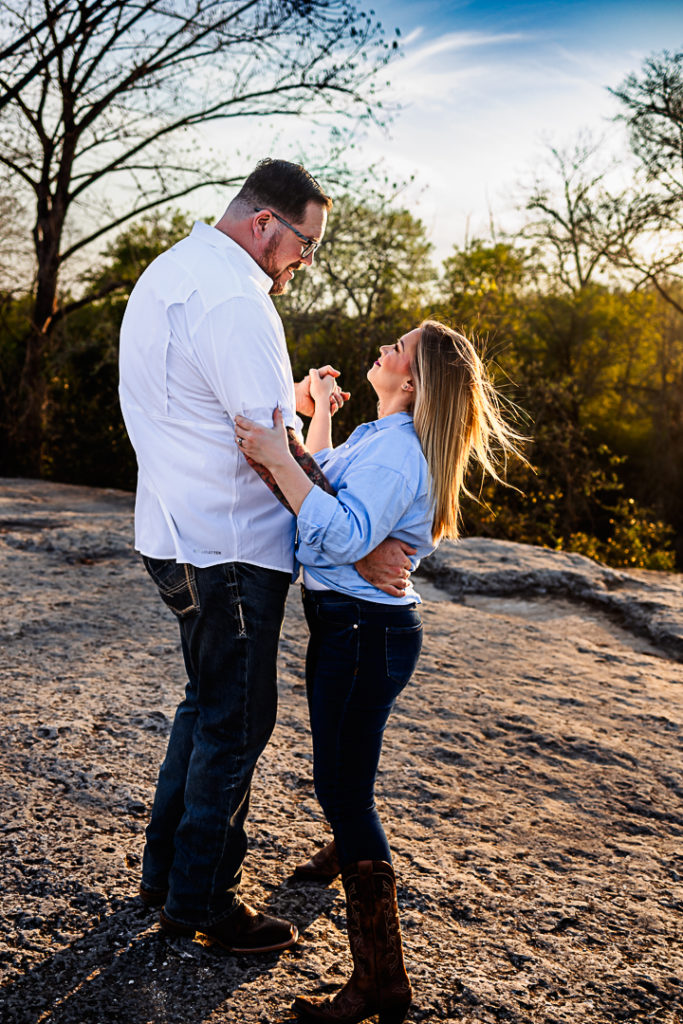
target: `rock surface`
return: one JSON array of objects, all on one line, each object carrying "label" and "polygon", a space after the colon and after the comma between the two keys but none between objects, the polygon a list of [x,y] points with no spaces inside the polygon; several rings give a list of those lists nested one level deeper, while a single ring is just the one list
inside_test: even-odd
[{"label": "rock surface", "polygon": [[680,575],[645,571],[629,572],[614,570],[581,555],[515,543],[481,538],[467,538],[457,543],[445,541],[420,568],[420,573],[459,599],[471,594],[528,596],[548,595],[594,606],[610,614],[628,628],[665,647],[683,662],[683,587]]},{"label": "rock surface", "polygon": [[[425,645],[417,675],[401,696],[386,735],[378,799],[395,857],[408,968],[416,993],[407,1024],[443,1021],[530,1024],[604,1024],[615,1021],[683,1021],[683,780],[683,669],[680,658],[682,584],[679,575],[617,573],[575,556],[517,545],[471,540],[442,547],[423,569]],[[26,481],[1,481],[0,486],[0,562],[4,579],[1,648],[0,818],[0,1018],[4,1024],[283,1024],[294,1021],[290,1000],[301,991],[334,988],[349,971],[341,886],[291,882],[290,867],[326,838],[313,791],[302,672],[306,635],[296,588],[292,588],[281,645],[279,721],[255,776],[244,887],[246,899],[297,921],[301,944],[281,955],[239,959],[189,940],[166,941],[136,898],[143,830],[171,720],[184,683],[176,628],[132,552],[131,495]]]}]

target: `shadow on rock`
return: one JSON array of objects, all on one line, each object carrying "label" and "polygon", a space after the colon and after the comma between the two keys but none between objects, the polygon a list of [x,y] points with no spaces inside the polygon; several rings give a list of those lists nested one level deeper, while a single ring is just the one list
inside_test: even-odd
[{"label": "shadow on rock", "polygon": [[[195,938],[169,939],[158,929],[156,912],[142,907],[137,898],[113,902],[110,912],[96,926],[6,987],[0,998],[0,1016],[4,1024],[158,1024],[184,1024],[191,1020],[204,1020],[231,997],[238,988],[273,970],[283,954],[290,959],[292,971],[292,993],[282,992],[282,1012],[270,1024],[292,1024],[296,1019],[289,1006],[301,983],[297,978],[307,955],[305,940],[285,952],[247,956],[232,955],[199,935]],[[271,891],[266,905],[260,909],[295,920],[301,934],[320,915],[329,913],[338,894],[337,890],[309,883],[293,885],[285,883]]]}]

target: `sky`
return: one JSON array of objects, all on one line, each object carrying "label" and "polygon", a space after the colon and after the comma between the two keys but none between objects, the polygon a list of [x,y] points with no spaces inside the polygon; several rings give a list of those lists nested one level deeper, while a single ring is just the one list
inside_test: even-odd
[{"label": "sky", "polygon": [[[382,97],[395,113],[386,130],[377,125],[357,130],[354,148],[344,154],[349,165],[362,173],[376,167],[377,182],[409,182],[396,199],[423,222],[437,264],[468,239],[489,238],[492,225],[499,236],[522,225],[524,195],[549,161],[549,145],[569,149],[583,130],[605,138],[603,151],[614,154],[627,168],[629,157],[623,126],[613,123],[620,106],[607,89],[619,86],[629,72],[638,72],[645,58],[666,49],[675,52],[683,46],[683,2],[677,0],[373,0],[353,0],[363,10],[373,9],[390,41],[400,28],[399,54],[377,77],[388,82]],[[283,117],[280,123],[253,118],[200,125],[193,141],[198,154],[219,155],[231,173],[249,170],[258,158],[269,155],[315,163],[329,150],[328,137],[303,118]],[[226,192],[206,188],[179,204],[188,215],[214,222],[225,208]],[[82,262],[74,261],[74,281],[92,257],[84,250]],[[105,199],[118,202],[116,189],[107,183]],[[26,254],[27,277],[32,273],[32,255]],[[120,201],[130,203],[130,191],[122,191]],[[16,276],[16,257],[13,240],[12,275]]]},{"label": "sky", "polygon": [[[518,0],[448,0],[372,0],[371,4],[390,39],[400,27],[402,43],[401,54],[386,70],[390,85],[385,98],[400,106],[386,134],[377,127],[361,136],[347,158],[361,170],[378,161],[391,180],[415,180],[399,198],[424,222],[438,260],[469,238],[486,236],[492,219],[497,230],[512,229],[519,223],[519,198],[548,158],[548,146],[569,147],[585,129],[606,140],[605,145],[620,155],[625,151],[623,130],[611,121],[619,106],[606,87],[617,87],[629,72],[639,70],[645,57],[664,49],[677,50],[683,43],[683,6],[676,0],[591,0],[549,0],[543,3]],[[257,127],[251,151],[260,155]]]}]

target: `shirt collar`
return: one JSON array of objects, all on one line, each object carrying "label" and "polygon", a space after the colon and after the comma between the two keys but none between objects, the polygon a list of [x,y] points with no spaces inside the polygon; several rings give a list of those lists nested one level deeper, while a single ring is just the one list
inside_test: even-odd
[{"label": "shirt collar", "polygon": [[388,430],[405,426],[413,426],[413,418],[411,414],[407,412],[399,412],[382,418],[360,424],[352,433],[347,440],[346,444],[350,444],[352,437],[355,441],[359,441],[366,433]]},{"label": "shirt collar", "polygon": [[227,258],[240,261],[244,269],[268,295],[273,284],[272,278],[265,272],[245,249],[222,231],[203,222],[197,220],[192,227],[191,237],[224,253]]},{"label": "shirt collar", "polygon": [[412,414],[406,411],[402,411],[374,420],[368,425],[373,427],[377,431],[403,426],[408,424],[413,425],[413,418]]}]

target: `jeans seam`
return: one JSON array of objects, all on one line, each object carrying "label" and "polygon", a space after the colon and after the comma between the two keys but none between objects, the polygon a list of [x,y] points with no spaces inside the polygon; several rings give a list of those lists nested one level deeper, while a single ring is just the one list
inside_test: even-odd
[{"label": "jeans seam", "polygon": [[[242,724],[241,747],[245,748],[250,725],[248,691],[250,675],[250,644],[240,645],[242,649],[238,652],[241,671],[239,677],[241,691],[241,709],[240,720]],[[243,610],[239,576],[234,565],[230,565],[228,585],[231,591],[233,608],[237,611],[239,626],[236,636],[237,640],[248,639]],[[221,865],[226,853],[231,826],[230,822],[235,809],[230,803],[230,813],[225,813],[220,856],[216,861],[209,892],[210,906],[215,898]],[[228,910],[217,918],[213,918],[210,923],[214,925],[230,915],[234,908],[234,901]]]},{"label": "jeans seam", "polygon": [[343,730],[343,724],[347,719],[349,705],[354,695],[357,683],[360,657],[360,641],[361,637],[360,608],[356,604],[356,628],[351,631],[356,637],[353,677],[352,682],[343,704],[342,714],[340,718],[339,728],[337,731],[337,740],[335,748],[335,755],[336,763],[339,764],[340,760],[340,751],[341,737]]},{"label": "jeans seam", "polygon": [[229,587],[231,594],[231,606],[238,620],[239,624],[237,635],[237,639],[248,639],[241,594],[240,591],[239,579],[233,563],[228,563],[226,567],[227,586]]}]

